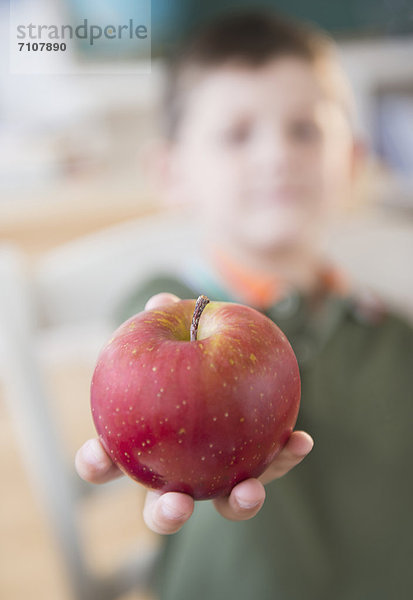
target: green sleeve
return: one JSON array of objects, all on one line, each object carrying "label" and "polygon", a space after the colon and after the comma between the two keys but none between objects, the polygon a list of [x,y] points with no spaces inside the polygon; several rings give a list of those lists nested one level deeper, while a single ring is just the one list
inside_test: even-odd
[{"label": "green sleeve", "polygon": [[166,292],[174,294],[183,299],[189,299],[196,298],[199,294],[193,289],[178,278],[168,275],[161,274],[146,281],[136,289],[134,289],[128,297],[119,305],[115,311],[114,318],[118,325],[135,314],[143,310],[148,299],[154,295],[162,292]]}]

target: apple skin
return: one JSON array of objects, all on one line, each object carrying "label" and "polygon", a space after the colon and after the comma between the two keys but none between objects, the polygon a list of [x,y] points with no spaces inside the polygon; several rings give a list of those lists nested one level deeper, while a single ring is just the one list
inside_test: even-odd
[{"label": "apple skin", "polygon": [[190,328],[196,300],[182,300],[134,316],[120,326],[99,356],[91,383],[91,406],[94,423],[105,450],[122,471],[145,486],[159,490],[183,492],[198,500],[206,499],[229,494],[234,485],[247,478],[259,477],[286,443],[296,422],[300,400],[300,379],[298,365],[293,351],[285,335],[267,316],[247,306],[224,302],[210,302],[201,314],[196,341],[190,341]]}]

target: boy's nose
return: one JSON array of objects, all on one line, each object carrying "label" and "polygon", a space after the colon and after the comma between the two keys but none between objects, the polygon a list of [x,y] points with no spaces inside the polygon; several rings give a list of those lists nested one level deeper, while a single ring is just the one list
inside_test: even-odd
[{"label": "boy's nose", "polygon": [[260,167],[278,171],[284,171],[291,168],[296,164],[297,158],[297,154],[293,144],[283,132],[279,131],[268,129],[260,135],[256,142],[252,158],[255,164]]}]

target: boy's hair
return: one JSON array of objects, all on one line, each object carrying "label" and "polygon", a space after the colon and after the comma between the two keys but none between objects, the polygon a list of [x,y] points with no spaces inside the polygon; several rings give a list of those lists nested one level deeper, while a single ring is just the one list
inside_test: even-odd
[{"label": "boy's hair", "polygon": [[[235,63],[254,68],[264,66],[268,61],[285,56],[291,56],[300,58],[319,68],[326,80],[326,86],[333,90],[343,104],[348,104],[346,85],[343,77],[331,68],[336,59],[334,42],[328,35],[314,26],[289,20],[272,12],[249,11],[247,12],[231,13],[205,26],[187,41],[170,61],[164,97],[164,132],[169,139],[175,138],[184,110],[185,98],[189,91],[208,70]],[[328,78],[335,80],[327,82]]]}]

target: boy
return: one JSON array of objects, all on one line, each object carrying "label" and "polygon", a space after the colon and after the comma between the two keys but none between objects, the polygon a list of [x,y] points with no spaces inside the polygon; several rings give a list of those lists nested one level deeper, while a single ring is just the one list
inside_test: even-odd
[{"label": "boy", "polygon": [[[302,380],[302,402],[298,424],[314,434],[316,446],[304,463],[276,482],[311,450],[313,440],[301,430],[293,433],[288,444],[261,479],[244,481],[234,488],[230,496],[213,502],[217,510],[208,502],[198,503],[192,518],[193,500],[182,494],[148,494],[144,513],[147,524],[160,534],[181,531],[167,539],[157,582],[162,600],[238,600],[403,599],[411,596],[412,524],[411,512],[413,484],[409,456],[411,450],[413,333],[399,318],[357,300],[337,273],[325,265],[322,252],[323,238],[331,221],[349,197],[360,152],[351,131],[351,97],[328,38],[313,30],[286,22],[272,15],[243,14],[229,17],[205,29],[176,61],[167,91],[166,122],[167,139],[162,160],[163,195],[171,202],[194,202],[200,229],[200,246],[196,256],[184,268],[181,280],[165,276],[154,279],[134,296],[124,318],[143,308],[148,297],[159,292],[173,292],[152,296],[146,309],[183,298],[206,293],[211,299],[243,302],[261,310],[278,324],[290,340],[299,360]],[[77,454],[77,468],[82,477],[98,483],[119,475],[96,439],[87,443]]]}]

